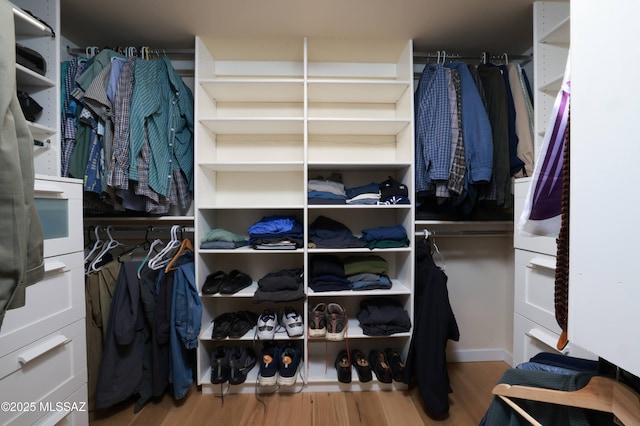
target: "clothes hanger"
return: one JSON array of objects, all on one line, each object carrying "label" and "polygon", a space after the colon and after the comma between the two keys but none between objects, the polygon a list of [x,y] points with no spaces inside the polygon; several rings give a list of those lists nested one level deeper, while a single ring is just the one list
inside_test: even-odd
[{"label": "clothes hanger", "polygon": [[180,228],[180,225],[174,225],[171,229],[171,239],[163,249],[163,250],[154,257],[148,263],[149,268],[156,270],[163,268],[171,259],[170,254],[177,248],[181,245],[181,241],[177,238],[177,233]]},{"label": "clothes hanger", "polygon": [[106,230],[109,240],[103,247],[102,251],[97,255],[91,263],[87,271],[88,272],[98,271],[100,269],[98,265],[102,262],[105,255],[111,250],[115,248],[121,246],[125,245],[114,239],[111,233],[112,229],[112,226],[108,226]]},{"label": "clothes hanger", "polygon": [[165,269],[165,274],[173,270],[177,270],[173,266],[185,250],[189,250],[193,253],[195,253],[193,246],[190,239],[186,238],[182,240],[182,242],[178,250],[171,260],[167,265]]},{"label": "clothes hanger", "polygon": [[160,239],[156,239],[151,243],[147,253],[143,260],[140,264],[137,270],[137,276],[139,280],[141,277],[141,272],[144,265],[147,262],[153,251],[155,251],[156,246],[159,245],[164,244]]},{"label": "clothes hanger", "polygon": [[148,238],[149,232],[153,229],[152,226],[147,226],[145,233],[144,242],[136,245],[130,249],[125,251],[119,255],[117,259],[120,263],[124,263],[123,257],[132,255],[137,249],[142,248],[146,251],[148,251],[151,244]]},{"label": "clothes hanger", "polygon": [[593,376],[587,385],[577,391],[564,391],[524,386],[520,385],[498,384],[493,388],[492,393],[498,396],[533,425],[541,424],[531,417],[528,413],[509,398],[517,398],[599,411],[611,413],[626,425],[633,425],[640,424],[640,395],[624,384],[608,377]]},{"label": "clothes hanger", "polygon": [[101,240],[99,233],[100,229],[100,226],[96,226],[94,229],[94,232],[96,239],[92,248],[89,253],[85,256],[84,263],[90,262],[90,261],[95,253],[99,253],[99,251],[102,247],[104,243],[105,242]]},{"label": "clothes hanger", "polygon": [[440,269],[444,272],[446,268],[445,264],[445,260],[443,255],[440,251],[435,241],[435,237],[434,234],[426,229],[424,229],[424,233],[425,243],[429,244],[433,249],[440,259],[440,263],[441,263]]}]

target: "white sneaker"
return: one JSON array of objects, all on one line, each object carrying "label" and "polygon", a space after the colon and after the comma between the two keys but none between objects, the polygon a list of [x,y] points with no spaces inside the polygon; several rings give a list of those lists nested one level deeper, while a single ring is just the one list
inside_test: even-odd
[{"label": "white sneaker", "polygon": [[290,306],[284,308],[282,315],[281,323],[284,327],[289,337],[301,336],[304,332],[303,319],[301,315]]},{"label": "white sneaker", "polygon": [[277,322],[277,316],[275,312],[271,310],[265,310],[258,318],[256,331],[258,339],[263,340],[269,340],[273,339],[275,334]]}]

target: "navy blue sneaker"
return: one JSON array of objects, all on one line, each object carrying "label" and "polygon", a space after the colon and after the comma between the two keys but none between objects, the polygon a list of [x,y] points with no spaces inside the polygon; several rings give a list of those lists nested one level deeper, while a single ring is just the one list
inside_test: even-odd
[{"label": "navy blue sneaker", "polygon": [[294,342],[288,342],[284,347],[280,349],[280,363],[278,372],[279,374],[277,381],[278,384],[282,386],[291,386],[295,385],[301,362],[301,355],[300,350]]},{"label": "navy blue sneaker", "polygon": [[263,345],[261,352],[261,357],[259,375],[259,385],[264,386],[272,386],[276,384],[278,379],[278,373],[280,361],[280,349],[274,341],[266,341]]}]

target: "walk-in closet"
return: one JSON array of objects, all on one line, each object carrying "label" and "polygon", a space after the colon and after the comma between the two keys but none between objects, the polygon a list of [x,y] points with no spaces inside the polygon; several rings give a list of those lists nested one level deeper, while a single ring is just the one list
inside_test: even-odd
[{"label": "walk-in closet", "polygon": [[66,424],[201,423],[216,418],[231,424],[499,424],[570,424],[575,421],[633,424],[640,419],[637,310],[640,288],[633,274],[633,183],[633,101],[640,90],[630,77],[613,78],[594,58],[625,58],[632,70],[636,61],[623,47],[640,35],[631,18],[639,7],[620,0],[594,7],[566,1],[427,2],[408,0],[392,5],[350,1],[229,4],[216,1],[107,2],[103,5],[79,0],[1,0],[2,46],[7,50],[0,74],[11,93],[3,93],[1,205],[8,236],[0,248],[0,383],[0,424]]}]

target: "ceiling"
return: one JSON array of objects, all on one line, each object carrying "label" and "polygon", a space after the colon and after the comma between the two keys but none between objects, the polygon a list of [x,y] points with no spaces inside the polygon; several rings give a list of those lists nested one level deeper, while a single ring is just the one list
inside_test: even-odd
[{"label": "ceiling", "polygon": [[215,38],[320,37],[381,40],[392,39],[413,39],[415,52],[433,52],[439,50],[465,55],[479,55],[484,51],[494,54],[522,54],[532,46],[532,0],[234,0],[117,0],[103,1],[81,0],[60,0],[62,35],[79,46],[137,46],[146,45],[158,49],[193,48],[195,34],[207,40]]}]

